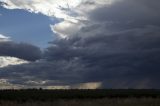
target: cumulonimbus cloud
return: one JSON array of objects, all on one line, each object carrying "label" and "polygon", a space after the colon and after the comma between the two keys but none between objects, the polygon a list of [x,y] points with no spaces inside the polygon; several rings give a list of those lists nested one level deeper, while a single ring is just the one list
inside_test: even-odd
[{"label": "cumulonimbus cloud", "polygon": [[[46,3],[54,3],[49,1],[33,0],[27,1],[19,0],[15,0],[15,2],[10,2],[13,0],[6,0],[7,5],[3,6],[11,9],[15,8],[26,9],[33,12],[40,12],[46,15],[53,17],[62,18],[62,21],[61,21],[55,25],[51,25],[53,31],[60,36],[64,37],[64,39],[56,39],[50,44],[52,45],[45,50],[44,54],[43,61],[36,62],[19,66],[3,68],[4,71],[0,71],[1,77],[5,79],[9,78],[11,83],[25,85],[28,80],[33,80],[29,82],[33,82],[36,81],[41,82],[46,81],[45,85],[59,84],[66,85],[87,82],[102,82],[102,86],[111,88],[160,88],[159,81],[158,83],[160,71],[159,63],[160,57],[160,42],[160,23],[159,19],[160,17],[159,12],[160,14],[159,8],[160,2],[157,0],[152,1],[148,0],[111,0],[110,2],[107,0],[94,0],[90,1],[88,0],[84,0],[79,3],[75,5],[70,9],[67,3],[63,6],[58,6],[55,10],[60,11],[59,13],[64,13],[64,16],[60,15],[54,16],[54,9],[48,14],[48,10],[39,7],[47,8]],[[9,71],[14,70],[16,71]]]}]

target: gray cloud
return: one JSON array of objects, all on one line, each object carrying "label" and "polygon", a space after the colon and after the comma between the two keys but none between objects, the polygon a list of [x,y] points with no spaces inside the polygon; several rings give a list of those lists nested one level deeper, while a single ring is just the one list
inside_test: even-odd
[{"label": "gray cloud", "polygon": [[[47,61],[31,63],[27,64],[20,65],[14,66],[10,66],[5,68],[1,68],[0,75],[1,78],[5,79],[9,79],[8,81],[13,84],[27,85],[30,86],[33,84],[29,83],[26,82],[33,81],[37,82],[40,81],[45,81],[47,82],[41,85],[45,85],[47,86],[54,85],[65,85],[70,84],[68,85],[75,84],[76,84],[80,82],[84,82],[83,81],[84,66],[81,66],[83,65],[77,62],[72,60],[73,61],[67,61],[63,60],[65,61],[57,61],[47,62]],[[38,84],[36,85],[40,85],[42,84]],[[33,83],[34,87],[35,85]]]},{"label": "gray cloud", "polygon": [[[145,87],[150,88],[155,88],[160,87],[158,83],[159,77],[160,72],[158,70],[160,69],[159,64],[160,54],[159,56],[160,51],[159,46],[160,37],[159,36],[160,32],[158,27],[149,26],[145,28],[134,29],[117,33],[111,35],[103,34],[85,38],[83,37],[74,37],[70,39],[65,40],[55,41],[53,47],[48,48],[47,55],[49,60],[54,60],[59,61],[66,60],[71,61],[76,59],[79,64],[83,64],[85,68],[84,67],[83,81],[102,81],[105,87],[117,87],[125,88],[129,87],[134,88],[141,88]],[[142,82],[145,84],[141,87]],[[114,82],[120,83],[118,85]]]},{"label": "gray cloud", "polygon": [[[159,82],[160,69],[159,65],[160,61],[160,24],[159,17],[160,19],[159,10],[159,0],[152,1],[146,0],[129,0],[120,0],[120,1],[112,3],[109,5],[103,5],[97,6],[96,2],[87,3],[88,6],[92,6],[97,7],[91,10],[84,13],[88,19],[85,21],[81,21],[82,27],[76,32],[72,35],[67,38],[62,39],[56,38],[51,44],[51,46],[46,49],[44,55],[43,60],[23,65],[16,66],[12,66],[5,68],[1,69],[0,73],[0,77],[6,79],[10,79],[10,83],[25,85],[30,80],[35,81],[48,81],[44,85],[56,85],[60,84],[64,85],[80,83],[85,82],[102,82],[103,87],[110,88],[160,88]],[[78,8],[83,10],[81,5],[85,5],[83,2]]]},{"label": "gray cloud", "polygon": [[10,83],[15,84],[26,85],[30,86],[32,85],[36,85],[40,86],[41,84],[26,83],[29,81],[46,81],[46,83],[41,85],[47,86],[52,85],[73,85],[78,83],[91,82],[102,82],[103,87],[110,88],[160,88],[158,80],[160,80],[159,77],[160,72],[157,70],[160,70],[159,63],[160,58],[159,39],[160,41],[159,32],[159,28],[157,27],[150,26],[142,29],[135,29],[109,35],[106,34],[84,38],[79,36],[68,39],[63,39],[54,41],[52,46],[47,49],[45,53],[45,57],[46,61],[43,61],[16,66],[12,66],[5,68],[1,69],[0,73],[0,77],[6,79],[6,78],[10,79]]},{"label": "gray cloud", "polygon": [[40,59],[42,54],[40,48],[37,47],[30,44],[24,43],[17,43],[10,41],[6,42],[0,42],[0,56],[10,56],[19,58],[31,61],[36,61],[34,60]]},{"label": "gray cloud", "polygon": [[[94,20],[99,21],[108,21],[119,22],[123,23],[126,22],[126,23],[130,21],[132,22],[136,22],[137,24],[146,23],[147,21],[152,22],[157,21],[152,19],[158,19],[160,16],[159,14],[160,12],[158,11],[160,2],[158,0],[154,0],[154,3],[153,1],[145,0],[137,1],[139,0],[133,0],[125,1],[127,0],[122,0],[118,2],[115,2],[114,4],[107,6],[100,7],[90,12],[89,17]],[[137,21],[141,22],[142,23],[137,23]]]},{"label": "gray cloud", "polygon": [[[85,73],[83,77],[84,81],[102,81],[105,87],[115,87],[125,88],[129,87],[134,88],[159,88],[160,86],[158,83],[159,77],[160,72],[157,70],[160,70],[159,64],[160,56],[159,54],[160,50],[159,42],[160,40],[160,23],[159,19],[160,17],[158,9],[159,8],[158,4],[160,3],[159,1],[152,1],[144,0],[138,1],[132,0],[128,1],[122,0],[109,5],[105,5],[94,9],[87,14],[89,21],[84,23],[85,25],[76,35],[71,36],[67,39],[63,39],[54,41],[53,44],[54,46],[48,48],[46,52],[46,58],[50,60],[55,60],[59,61],[62,60],[66,60],[71,61],[76,59],[78,63],[85,65]],[[96,5],[96,3],[86,4],[89,5]]]}]

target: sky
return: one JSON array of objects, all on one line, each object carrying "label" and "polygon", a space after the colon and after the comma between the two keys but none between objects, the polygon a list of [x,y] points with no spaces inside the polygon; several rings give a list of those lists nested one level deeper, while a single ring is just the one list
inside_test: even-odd
[{"label": "sky", "polygon": [[159,79],[160,81],[160,65],[159,67],[160,59],[160,6],[160,0],[81,0],[6,0],[0,0],[1,4],[0,9],[0,56],[9,56],[21,59],[28,62],[23,64],[13,65],[0,68],[0,82],[4,85],[25,88],[31,87],[53,88],[57,87],[64,88],[94,88],[92,89],[101,88],[160,88]]},{"label": "sky", "polygon": [[55,21],[57,20],[53,21],[48,17],[41,14],[35,14],[28,12],[24,10],[14,9],[16,10],[10,10],[6,9],[1,6],[0,9],[1,16],[0,17],[0,33],[3,35],[9,36],[13,41],[18,42],[23,42],[30,43],[34,45],[38,46],[42,48],[44,48],[48,46],[48,42],[55,38],[53,36],[53,34],[49,26],[49,24],[57,22]]}]

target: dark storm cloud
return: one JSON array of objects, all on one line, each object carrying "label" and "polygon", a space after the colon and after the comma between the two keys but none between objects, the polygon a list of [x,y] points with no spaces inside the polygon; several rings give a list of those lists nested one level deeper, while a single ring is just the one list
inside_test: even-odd
[{"label": "dark storm cloud", "polygon": [[[68,39],[64,39],[55,41],[53,43],[54,46],[48,48],[47,52],[46,50],[47,59],[60,61],[65,60],[71,61],[76,59],[79,64],[83,64],[85,72],[83,77],[85,81],[102,81],[105,87],[119,87],[123,88],[127,87],[136,88],[160,88],[160,86],[158,83],[160,72],[159,73],[160,67],[159,68],[160,58],[160,22],[159,20],[160,16],[159,6],[160,2],[156,0],[154,1],[144,0],[138,1],[132,0],[128,1],[126,0],[122,0],[109,6],[105,6],[101,7],[89,12],[88,17],[92,23],[88,24],[81,29],[77,34],[78,35],[73,36]],[[91,5],[97,5],[92,3]]]},{"label": "dark storm cloud", "polygon": [[47,61],[32,63],[26,64],[14,66],[10,66],[5,68],[1,68],[0,75],[1,78],[5,79],[9,79],[9,82],[13,84],[30,85],[26,82],[31,81],[46,81],[48,82],[43,85],[60,85],[73,84],[78,83],[83,81],[84,66],[75,60],[69,61],[65,61],[66,60],[62,61],[57,61],[47,62]]},{"label": "dark storm cloud", "polygon": [[[116,2],[108,6],[105,5],[92,11],[88,13],[89,22],[85,23],[84,27],[74,36],[70,36],[65,39],[55,39],[51,44],[51,46],[46,49],[44,54],[43,61],[17,66],[12,66],[5,68],[1,69],[0,73],[0,77],[5,78],[11,79],[11,82],[17,84],[23,84],[29,80],[49,80],[48,84],[57,84],[57,82],[63,84],[72,84],[84,82],[102,82],[104,87],[109,88],[160,88],[159,79],[160,71],[160,65],[159,67],[160,59],[160,20],[159,22],[160,15],[159,6],[160,2],[157,0],[152,1],[146,0],[121,0],[118,2]],[[86,5],[97,5],[94,3],[89,3]]]},{"label": "dark storm cloud", "polygon": [[[148,27],[141,29],[135,29],[113,34],[111,35],[103,34],[85,38],[81,37],[77,37],[65,40],[61,40],[57,42],[54,42],[54,46],[49,48],[47,52],[48,58],[54,60],[59,61],[66,60],[70,61],[74,60],[85,67],[84,69],[83,80],[86,81],[100,81],[104,82],[105,87],[125,87],[141,88],[146,87],[150,88],[155,87],[160,87],[158,83],[160,72],[159,73],[160,67],[159,68],[160,58],[160,46],[159,40],[160,42],[160,35],[159,37],[160,32],[159,27],[148,26]],[[122,83],[124,85],[118,85],[113,83],[114,80],[118,81],[118,83]],[[147,82],[143,86],[139,86],[145,82]],[[79,68],[82,66],[76,66],[75,68]]]},{"label": "dark storm cloud", "polygon": [[17,43],[10,41],[8,42],[0,42],[0,56],[10,56],[19,58],[31,61],[34,61],[41,58],[41,52],[40,48],[37,47],[30,44],[24,43]]},{"label": "dark storm cloud", "polygon": [[[159,4],[160,6],[160,2],[157,0],[152,1],[146,0],[120,0],[110,5],[99,7],[89,13],[88,16],[92,19],[96,20],[97,21],[111,21],[115,22],[122,21],[122,22],[126,21],[147,21],[151,22],[152,21],[157,21],[155,20],[149,20],[152,19],[158,19],[160,17],[159,12],[160,14],[160,11],[157,11],[160,9]],[[136,23],[139,24],[141,23]]]},{"label": "dark storm cloud", "polygon": [[159,36],[160,32],[159,28],[151,26],[142,29],[130,30],[119,33],[117,33],[110,35],[103,35],[88,37],[87,38],[81,37],[75,37],[68,39],[63,39],[52,42],[54,46],[47,48],[45,55],[46,61],[44,61],[17,66],[12,66],[5,68],[1,69],[0,74],[0,78],[9,78],[11,83],[18,84],[27,84],[27,81],[31,80],[36,81],[42,80],[43,81],[49,81],[44,85],[56,85],[60,84],[64,85],[69,84],[75,84],[85,82],[91,82],[96,81],[103,82],[103,86],[109,88],[160,88],[158,80],[159,80],[160,68],[159,66],[160,54],[159,44],[160,38]]},{"label": "dark storm cloud", "polygon": [[159,12],[160,6],[159,8],[160,2],[157,0],[152,1],[146,0],[121,0],[112,4],[112,5],[100,7],[95,9],[95,10],[90,12],[88,15],[88,17],[92,20],[96,22],[97,22],[98,20],[99,24],[106,23],[107,29],[114,30],[123,30],[133,28],[143,27],[145,25],[158,25],[159,27],[160,23],[159,21],[160,15],[160,10]]}]

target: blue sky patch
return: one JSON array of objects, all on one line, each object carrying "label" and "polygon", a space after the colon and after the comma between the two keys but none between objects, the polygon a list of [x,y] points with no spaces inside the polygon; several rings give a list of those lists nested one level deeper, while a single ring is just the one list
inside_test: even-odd
[{"label": "blue sky patch", "polygon": [[53,33],[51,30],[49,25],[51,24],[55,24],[56,23],[56,19],[55,21],[52,20],[48,17],[41,14],[37,14],[28,12],[24,10],[14,9],[16,10],[9,10],[2,7],[0,7],[0,34],[11,37],[12,40],[16,42],[24,42],[33,44],[42,48],[44,48],[48,46],[48,42],[55,38],[53,38]]}]

